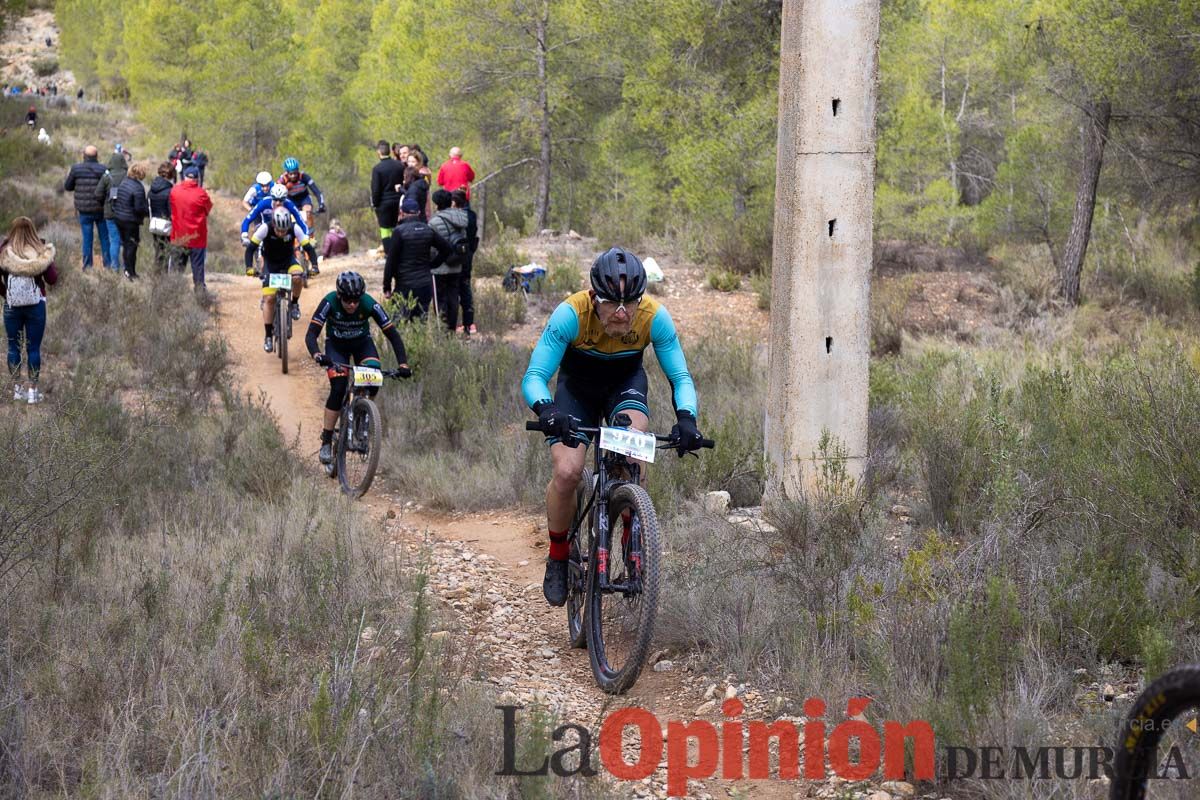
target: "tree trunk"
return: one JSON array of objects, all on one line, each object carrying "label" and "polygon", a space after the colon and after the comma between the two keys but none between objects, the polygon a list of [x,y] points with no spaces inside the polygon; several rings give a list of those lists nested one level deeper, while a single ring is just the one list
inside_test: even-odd
[{"label": "tree trunk", "polygon": [[1094,212],[1098,182],[1102,166],[1111,112],[1111,104],[1106,98],[1095,103],[1089,102],[1084,109],[1085,117],[1082,128],[1082,164],[1071,228],[1063,252],[1060,274],[1060,292],[1067,303],[1073,306],[1079,303],[1081,274],[1089,242]]},{"label": "tree trunk", "polygon": [[540,112],[540,141],[538,186],[536,202],[536,227],[538,231],[547,228],[549,223],[551,167],[551,133],[547,78],[547,30],[549,19],[549,2],[543,2],[542,11],[537,23],[537,47],[536,51],[538,90],[538,105]]}]

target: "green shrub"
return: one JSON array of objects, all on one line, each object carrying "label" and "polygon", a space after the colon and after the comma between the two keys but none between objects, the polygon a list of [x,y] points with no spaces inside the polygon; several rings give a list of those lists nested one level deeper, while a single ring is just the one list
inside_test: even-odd
[{"label": "green shrub", "polygon": [[750,277],[751,288],[757,295],[757,307],[761,310],[769,310],[771,303],[771,277],[770,273],[756,272]]},{"label": "green shrub", "polygon": [[496,216],[494,224],[495,233],[490,237],[488,242],[476,252],[473,262],[473,275],[477,277],[486,277],[503,276],[510,267],[524,265],[529,261],[528,256],[516,246],[520,239],[520,232],[506,226]]},{"label": "green shrub", "polygon": [[732,292],[741,289],[741,277],[738,273],[728,270],[721,269],[719,270],[709,270],[706,274],[706,281],[709,288],[721,292]]},{"label": "green shrub", "polygon": [[59,63],[57,59],[52,57],[37,58],[32,62],[32,67],[35,74],[40,77],[46,77],[51,75],[58,71],[59,67]]},{"label": "green shrub", "polygon": [[475,291],[474,298],[477,325],[482,332],[489,335],[501,335],[514,325],[519,325],[525,323],[527,310],[526,299],[521,292],[509,292],[498,286],[485,286]]}]

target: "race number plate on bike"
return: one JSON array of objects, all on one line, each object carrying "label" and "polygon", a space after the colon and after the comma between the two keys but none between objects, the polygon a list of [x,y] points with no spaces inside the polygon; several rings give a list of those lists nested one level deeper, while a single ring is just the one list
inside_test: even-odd
[{"label": "race number plate on bike", "polygon": [[272,289],[279,289],[290,290],[292,281],[290,274],[284,273],[270,273],[268,286]]},{"label": "race number plate on bike", "polygon": [[380,370],[368,367],[354,366],[354,385],[357,387],[381,387],[383,382],[383,375]]},{"label": "race number plate on bike", "polygon": [[653,435],[630,429],[602,427],[600,431],[600,440],[599,445],[601,449],[617,453],[645,462],[653,462],[655,454],[655,439]]}]

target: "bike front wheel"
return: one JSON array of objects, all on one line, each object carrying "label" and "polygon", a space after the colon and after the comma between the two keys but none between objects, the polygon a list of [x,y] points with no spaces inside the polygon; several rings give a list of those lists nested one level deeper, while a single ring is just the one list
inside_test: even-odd
[{"label": "bike front wheel", "polygon": [[[589,657],[594,677],[602,690],[611,694],[623,693],[636,682],[651,646],[657,610],[660,576],[661,538],[656,514],[646,490],[636,484],[622,484],[612,492],[607,503],[608,535],[598,530],[597,561],[588,571],[587,621]],[[607,542],[607,552],[599,547]]]},{"label": "bike front wheel", "polygon": [[356,397],[352,401],[342,426],[337,445],[336,463],[338,476],[342,489],[347,494],[356,498],[361,497],[369,489],[378,465],[379,456],[382,446],[382,419],[376,405],[367,397]]},{"label": "bike front wheel", "polygon": [[[1160,760],[1163,756],[1161,745],[1165,737],[1173,737],[1174,727],[1171,723],[1190,709],[1200,709],[1200,664],[1185,664],[1170,670],[1149,685],[1137,698],[1119,729],[1110,800],[1145,800],[1149,781],[1161,776]],[[1169,784],[1182,782],[1155,780],[1155,784]]]}]

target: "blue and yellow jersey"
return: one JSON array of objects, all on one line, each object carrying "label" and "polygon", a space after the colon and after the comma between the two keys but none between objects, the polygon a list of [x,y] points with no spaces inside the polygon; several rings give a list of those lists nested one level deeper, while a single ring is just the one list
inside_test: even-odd
[{"label": "blue and yellow jersey", "polygon": [[554,311],[534,350],[522,383],[524,399],[530,407],[552,397],[548,383],[552,375],[560,369],[564,374],[602,383],[615,382],[641,367],[644,350],[652,344],[659,363],[672,386],[675,408],[697,414],[696,392],[672,318],[665,307],[655,299],[643,295],[633,315],[630,332],[619,338],[605,334],[588,291],[582,291],[569,296]]}]

